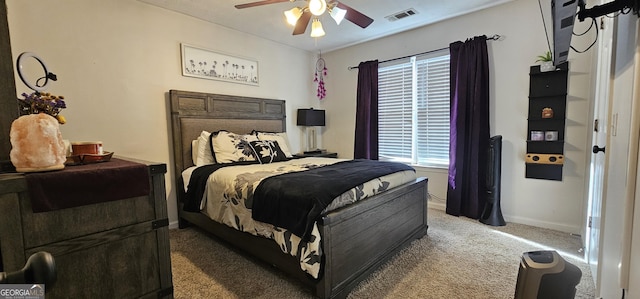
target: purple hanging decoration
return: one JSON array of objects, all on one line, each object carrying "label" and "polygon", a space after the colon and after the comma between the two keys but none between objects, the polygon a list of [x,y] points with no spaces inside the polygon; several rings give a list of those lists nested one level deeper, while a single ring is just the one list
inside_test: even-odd
[{"label": "purple hanging decoration", "polygon": [[317,61],[316,64],[316,68],[314,78],[314,82],[317,82],[318,86],[317,91],[317,97],[321,100],[325,98],[326,96],[326,91],[323,77],[327,75],[327,70],[324,59],[320,56]]}]

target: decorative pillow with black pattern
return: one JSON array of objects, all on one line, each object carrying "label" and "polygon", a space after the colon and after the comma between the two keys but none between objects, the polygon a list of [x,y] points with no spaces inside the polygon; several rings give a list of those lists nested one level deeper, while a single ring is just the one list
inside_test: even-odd
[{"label": "decorative pillow with black pattern", "polygon": [[241,135],[222,130],[217,132],[212,133],[210,137],[211,150],[217,163],[228,163],[244,161],[256,161],[251,147],[250,142],[255,141],[259,141],[255,135]]},{"label": "decorative pillow with black pattern", "polygon": [[277,141],[269,140],[260,140],[250,142],[251,147],[257,160],[262,164],[266,164],[274,162],[286,161],[287,157],[280,147]]},{"label": "decorative pillow with black pattern", "polygon": [[277,141],[282,151],[285,153],[286,157],[290,158],[293,157],[293,156],[290,151],[288,143],[288,138],[286,132],[275,133],[273,132],[263,132],[254,130],[252,133],[256,134],[259,140],[268,140]]}]

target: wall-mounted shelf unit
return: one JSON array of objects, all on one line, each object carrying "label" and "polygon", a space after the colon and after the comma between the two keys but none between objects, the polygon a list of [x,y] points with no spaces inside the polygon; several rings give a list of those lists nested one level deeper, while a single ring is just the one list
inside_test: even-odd
[{"label": "wall-mounted shelf unit", "polygon": [[532,178],[562,181],[562,170],[564,162],[564,150],[566,106],[568,75],[568,61],[557,67],[556,71],[541,72],[539,66],[530,66],[530,80],[527,143],[527,152],[525,157],[526,169],[525,178]]}]

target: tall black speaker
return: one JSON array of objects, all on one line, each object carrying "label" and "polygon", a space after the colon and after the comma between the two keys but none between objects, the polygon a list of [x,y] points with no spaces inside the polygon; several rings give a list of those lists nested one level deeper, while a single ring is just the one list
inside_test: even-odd
[{"label": "tall black speaker", "polygon": [[490,138],[487,156],[487,177],[486,181],[487,197],[486,204],[479,220],[482,223],[494,226],[504,226],[506,223],[503,217],[500,206],[501,174],[502,139],[502,135],[497,135]]}]

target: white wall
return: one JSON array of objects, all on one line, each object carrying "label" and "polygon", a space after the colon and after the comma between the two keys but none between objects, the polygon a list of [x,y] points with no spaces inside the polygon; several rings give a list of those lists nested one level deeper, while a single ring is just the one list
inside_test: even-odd
[{"label": "white wall", "polygon": [[[488,41],[491,69],[491,117],[490,121],[491,135],[503,135],[502,178],[502,211],[507,221],[534,225],[574,233],[581,233],[586,195],[584,191],[587,176],[584,162],[590,146],[586,143],[590,132],[589,112],[591,57],[592,53],[581,54],[571,53],[569,59],[570,66],[569,93],[567,104],[567,115],[564,174],[561,182],[525,178],[525,167],[524,158],[526,150],[529,79],[529,67],[535,63],[536,57],[546,51],[547,43],[537,0],[519,0],[418,29],[324,54],[330,72],[326,79],[327,97],[321,106],[327,110],[327,125],[324,136],[325,146],[343,157],[352,157],[355,122],[357,70],[348,70],[347,66],[357,66],[359,62],[377,59],[384,60],[446,47],[452,42],[484,34],[489,36],[495,34],[505,36],[504,41]],[[429,187],[432,198],[431,205],[442,208],[447,189],[446,170],[420,169],[419,174],[429,177]],[[594,38],[588,35],[583,39],[574,38],[572,45],[583,50]],[[550,7],[545,7],[544,12],[551,37]],[[581,32],[585,24],[576,24],[576,32]]]},{"label": "white wall", "polygon": [[[299,150],[301,130],[295,125],[295,111],[299,108],[308,107],[314,103],[313,78],[314,57],[311,53],[292,48],[133,0],[8,0],[7,4],[12,53],[15,60],[20,53],[27,51],[34,52],[44,59],[51,71],[58,75],[58,81],[49,85],[48,92],[65,96],[68,107],[62,113],[69,122],[61,127],[63,138],[73,141],[104,141],[105,151],[113,151],[116,155],[166,163],[168,168],[166,180],[170,219],[173,225],[177,219],[172,164],[170,119],[168,115],[168,91],[173,89],[280,99],[287,101],[287,127],[294,152]],[[180,46],[181,42],[253,59],[259,62],[260,87],[181,76]],[[17,94],[31,91],[16,77]]]}]

